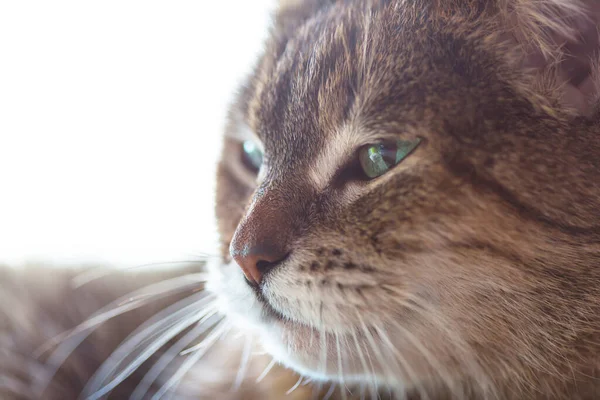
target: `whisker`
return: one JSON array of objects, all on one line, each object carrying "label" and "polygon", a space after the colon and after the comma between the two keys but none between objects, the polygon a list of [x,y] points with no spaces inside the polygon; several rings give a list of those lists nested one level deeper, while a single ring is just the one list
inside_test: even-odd
[{"label": "whisker", "polygon": [[335,334],[336,344],[337,359],[338,371],[338,378],[340,381],[341,395],[343,400],[347,400],[346,389],[344,381],[343,372],[341,352],[339,337],[338,333]]},{"label": "whisker", "polygon": [[233,334],[233,335],[232,339],[235,340],[241,339],[242,338],[246,336],[246,335],[247,334],[242,331],[238,331],[237,333]]},{"label": "whisker", "polygon": [[[376,387],[377,385],[375,379],[374,373],[374,369],[372,364],[370,361],[370,371],[367,365],[362,351],[362,347],[359,343],[355,331],[352,331],[352,337],[356,347],[359,357],[362,366],[365,374],[369,377],[372,382],[371,389],[371,396],[374,397],[376,396]],[[364,393],[365,392],[361,392],[361,398]],[[364,391],[364,386],[360,388]]]},{"label": "whisker", "polygon": [[[411,381],[413,385],[417,385],[418,379],[414,371],[406,360],[397,348],[393,344],[388,336],[383,329],[377,326],[373,326],[377,331],[379,335],[383,340],[387,347],[392,351],[395,356],[400,368],[405,371]],[[419,393],[423,399],[429,399],[428,394],[422,390],[419,384]]]},{"label": "whisker", "polygon": [[235,391],[239,390],[245,376],[251,353],[253,337],[249,334],[246,338],[238,371],[234,384],[231,391]]},{"label": "whisker", "polygon": [[201,260],[214,259],[218,259],[220,260],[222,256],[219,254],[218,253],[216,254],[204,252],[197,252],[199,253],[194,252],[192,253],[188,253],[188,255],[197,257],[203,259]]},{"label": "whisker", "polygon": [[275,366],[276,362],[275,358],[274,357],[265,369],[256,380],[256,383],[258,383],[262,381],[272,369]]},{"label": "whisker", "polygon": [[[35,392],[40,396],[42,396],[55,375],[65,361],[86,338],[92,333],[94,329],[102,323],[116,316],[139,307],[150,301],[163,297],[162,295],[158,295],[154,298],[149,298],[145,301],[134,305],[130,307],[126,306],[121,307],[118,311],[114,312],[107,311],[100,314],[104,314],[104,318],[98,320],[92,325],[85,328],[81,328],[85,323],[76,328],[68,334],[64,333],[60,336],[62,341],[54,351],[53,351],[45,362],[46,366],[46,372],[44,377],[39,379],[35,386]],[[49,344],[53,341],[57,342],[55,338],[45,344],[35,353],[38,358],[45,352],[44,348],[50,348]],[[204,293],[200,293],[203,297],[208,296]],[[169,294],[173,294],[172,290]]]},{"label": "whisker", "polygon": [[[103,268],[92,268],[78,274],[72,278],[71,283],[73,288],[79,288],[94,281],[102,278],[119,271],[118,270]],[[159,266],[170,266],[180,264],[189,264],[191,265],[203,263],[204,259],[171,261],[148,263],[126,267],[122,270],[129,271],[145,268],[143,269]]]},{"label": "whisker", "polygon": [[187,290],[193,285],[204,282],[207,278],[207,274],[188,274],[188,275],[158,282],[134,291],[113,301],[96,312],[83,322],[72,329],[64,332],[47,342],[34,351],[34,356],[38,358],[47,351],[59,343],[79,334],[79,333],[95,327],[113,318],[126,312],[142,306],[149,302]]},{"label": "whisker", "polygon": [[429,350],[423,346],[421,342],[408,330],[395,321],[391,321],[394,325],[402,334],[425,358],[430,365],[434,368],[444,381],[453,394],[456,398],[460,398],[464,397],[464,393],[456,393],[455,390],[456,390],[453,379],[448,373],[447,369],[442,366],[435,356],[433,356]]},{"label": "whisker", "polygon": [[221,336],[225,334],[231,327],[227,320],[220,324],[213,332],[202,341],[207,343],[206,345],[191,354],[175,373],[160,389],[152,398],[151,400],[158,400],[174,386],[179,383],[185,374],[206,354],[213,344],[217,342]]},{"label": "whisker", "polygon": [[167,367],[179,354],[186,347],[193,341],[215,325],[208,323],[199,323],[166,351],[145,375],[141,381],[136,387],[130,397],[130,400],[142,400],[148,392],[152,385],[160,375]]},{"label": "whisker", "polygon": [[[193,295],[174,304],[158,313],[139,327],[131,334],[122,343],[108,358],[89,381],[82,393],[89,396],[86,400],[95,399],[110,391],[131,374],[160,348],[175,336],[206,316],[211,317],[215,314],[217,308],[213,307],[202,308],[214,300],[214,296],[209,296],[201,292]],[[108,385],[103,385],[104,380],[109,379],[114,370],[129,356],[147,342],[151,342],[126,366]],[[201,311],[197,311],[200,307]]]},{"label": "whisker", "polygon": [[329,400],[333,394],[335,390],[336,386],[335,382],[332,382],[328,391],[324,397],[323,396],[323,400]]},{"label": "whisker", "polygon": [[[393,380],[395,377],[394,370],[390,366],[385,360],[385,358],[382,353],[373,336],[366,325],[363,319],[360,315],[360,313],[357,313],[357,316],[362,326],[362,328],[368,343],[369,343],[371,348],[375,353],[375,355],[380,365],[384,370],[386,379],[392,378]],[[396,367],[400,367],[397,363]],[[397,369],[402,369],[401,367]],[[375,390],[377,391],[377,387]]]},{"label": "whisker", "polygon": [[[206,347],[206,341],[203,341],[191,347],[186,349],[179,354],[181,355],[185,355],[196,352],[202,350]],[[215,340],[221,340],[225,337],[228,332],[227,331],[231,329],[233,325],[229,324],[226,325],[227,329]]]},{"label": "whisker", "polygon": [[[109,382],[101,388],[86,398],[86,400],[96,400],[102,397],[111,391],[127,378],[133,373],[160,348],[175,336],[180,333],[194,323],[187,320],[184,320],[167,331],[149,346],[139,355],[124,369],[119,373]],[[213,315],[210,317],[218,318],[222,318],[221,316]]]},{"label": "whisker", "polygon": [[361,383],[359,386],[360,394],[360,400],[365,400],[366,398],[366,390],[365,385]]},{"label": "whisker", "polygon": [[325,383],[321,381],[317,381],[319,382],[313,386],[311,399],[318,399],[318,397],[322,390],[324,384]]},{"label": "whisker", "polygon": [[300,385],[302,382],[303,378],[301,375],[298,380],[298,381],[284,394],[289,395],[297,389]]},{"label": "whisker", "polygon": [[[326,375],[327,366],[326,368],[327,361],[327,350],[326,333],[324,329],[325,328],[321,328],[319,333],[320,345],[320,366],[319,368],[324,378]],[[320,384],[314,387],[313,394],[313,398],[317,397],[322,385]]]},{"label": "whisker", "polygon": [[[483,397],[498,397],[496,390],[489,376],[481,367],[474,356],[474,352],[471,346],[465,342],[463,338],[454,331],[449,328],[449,324],[445,316],[433,309],[425,302],[417,296],[410,296],[411,303],[403,301],[399,302],[400,305],[417,313],[431,323],[441,330],[444,334],[448,336],[448,342],[460,349],[461,353],[460,361],[466,366],[472,376],[477,378],[475,380],[481,392],[487,394]],[[491,395],[489,392],[491,389]]]}]

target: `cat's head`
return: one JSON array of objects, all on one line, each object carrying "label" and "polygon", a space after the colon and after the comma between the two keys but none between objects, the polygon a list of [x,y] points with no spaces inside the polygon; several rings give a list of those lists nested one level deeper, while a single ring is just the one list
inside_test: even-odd
[{"label": "cat's head", "polygon": [[598,72],[593,50],[598,48],[598,6],[570,1],[346,1],[302,0],[282,2],[263,55],[231,110],[218,177],[217,213],[222,244],[222,261],[212,268],[211,289],[219,294],[223,310],[241,323],[254,328],[274,358],[311,377],[399,386],[458,386],[471,379],[484,391],[510,376],[518,387],[531,376],[559,374],[575,360],[575,343],[600,324],[597,314],[600,247],[600,130],[598,126]]}]

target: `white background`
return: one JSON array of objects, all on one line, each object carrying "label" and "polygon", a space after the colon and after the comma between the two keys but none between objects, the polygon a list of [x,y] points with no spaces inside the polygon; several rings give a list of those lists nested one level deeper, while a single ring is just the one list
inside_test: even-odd
[{"label": "white background", "polygon": [[196,259],[206,253],[214,254],[215,233],[213,216],[214,165],[220,149],[220,140],[226,107],[238,83],[250,69],[267,30],[272,0],[186,1],[136,1],[118,0],[88,1],[17,1],[0,1],[0,263],[15,265],[35,261],[67,266],[85,261],[103,262],[120,267],[156,262]]}]

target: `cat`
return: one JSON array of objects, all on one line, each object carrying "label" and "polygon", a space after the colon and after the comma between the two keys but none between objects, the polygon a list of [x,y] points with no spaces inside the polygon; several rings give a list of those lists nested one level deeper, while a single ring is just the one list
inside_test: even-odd
[{"label": "cat", "polygon": [[216,212],[221,243],[220,257],[164,272],[125,271],[96,276],[98,269],[58,271],[35,267],[16,271],[4,268],[0,282],[0,394],[2,399],[193,398],[292,398],[530,399],[596,399],[600,391],[600,3],[589,0],[281,0],[262,55],[231,107],[217,177]]}]

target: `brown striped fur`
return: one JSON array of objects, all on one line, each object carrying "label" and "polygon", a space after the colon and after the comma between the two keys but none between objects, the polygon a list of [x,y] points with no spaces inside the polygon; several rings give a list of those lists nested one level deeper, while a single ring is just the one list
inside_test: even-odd
[{"label": "brown striped fur", "polygon": [[[600,396],[600,43],[600,6],[593,0],[282,0],[262,55],[232,106],[218,173],[217,214],[222,247],[220,260],[210,262],[207,289],[216,296],[220,311],[280,363],[262,384],[254,381],[270,359],[254,358],[240,392],[230,392],[243,346],[230,336],[186,376],[178,398],[281,398],[300,374],[313,380],[291,394],[299,399],[329,388],[329,382],[345,384],[357,398],[377,395],[421,399],[594,399]],[[0,281],[3,317],[0,328],[0,393],[9,399],[25,398],[41,361],[31,359],[31,351],[64,329],[72,328],[109,301],[144,284],[137,275],[125,274],[112,285],[103,279],[75,291],[65,288],[66,276],[41,284],[37,278],[50,272],[24,270]],[[164,305],[160,302],[106,323],[67,360],[44,398],[76,398],[91,374],[131,331]],[[228,252],[236,230],[250,219],[258,229],[272,229],[274,240],[290,249],[286,259],[267,273],[260,287],[250,287]],[[356,149],[380,139],[423,138],[417,150],[391,171],[374,180],[356,179]],[[243,165],[240,141],[252,138],[264,148],[265,161],[258,176]],[[152,365],[153,358],[112,394],[123,399]],[[202,378],[218,367],[220,379]],[[144,279],[158,281],[165,278],[154,272]]]}]

